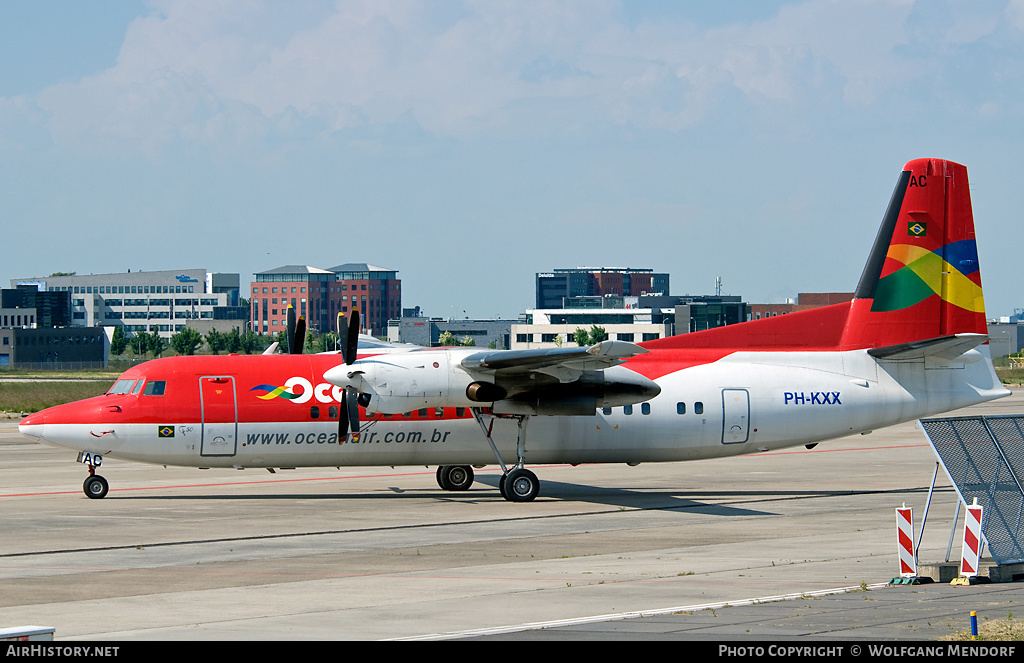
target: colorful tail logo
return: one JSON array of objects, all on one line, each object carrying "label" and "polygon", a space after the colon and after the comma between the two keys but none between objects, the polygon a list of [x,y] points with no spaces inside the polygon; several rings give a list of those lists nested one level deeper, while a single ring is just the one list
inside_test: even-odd
[{"label": "colorful tail logo", "polygon": [[293,394],[282,387],[278,387],[271,385],[258,385],[249,390],[254,391],[261,390],[265,392],[264,394],[257,394],[258,398],[265,400],[269,400],[278,397],[290,400],[296,399],[302,397],[299,395]]},{"label": "colorful tail logo", "polygon": [[907,244],[891,244],[886,256],[887,260],[899,263],[900,267],[879,280],[871,310],[875,312],[886,312],[902,310],[915,305],[936,294],[944,301],[967,311],[978,313],[985,312],[980,277],[976,244],[973,239],[950,243],[931,251],[919,246]]}]

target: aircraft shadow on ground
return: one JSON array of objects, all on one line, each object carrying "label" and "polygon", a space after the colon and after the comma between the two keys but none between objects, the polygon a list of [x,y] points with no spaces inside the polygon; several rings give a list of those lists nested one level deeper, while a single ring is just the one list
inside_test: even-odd
[{"label": "aircraft shadow on ground", "polygon": [[[754,504],[783,500],[825,498],[877,492],[919,492],[918,488],[897,491],[793,490],[691,491],[684,488],[669,490],[661,489],[641,490],[542,480],[539,501],[552,500],[604,505],[621,509],[677,511],[695,514],[722,516],[756,516],[775,515],[776,511],[750,508]],[[497,489],[498,476],[494,474],[479,474],[473,488],[464,492],[447,492],[440,489],[405,488],[383,485],[370,491],[310,493],[306,494],[284,493],[189,494],[147,494],[111,492],[107,499],[152,500],[207,500],[211,501],[266,500],[280,501],[295,500],[400,500],[430,497],[452,503],[479,504],[504,501]],[[532,515],[524,510],[523,515]]]}]

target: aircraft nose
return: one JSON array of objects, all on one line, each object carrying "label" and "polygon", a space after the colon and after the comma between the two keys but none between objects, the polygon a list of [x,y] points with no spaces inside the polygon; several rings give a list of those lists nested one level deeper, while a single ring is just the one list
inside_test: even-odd
[{"label": "aircraft nose", "polygon": [[44,432],[45,416],[42,412],[37,412],[22,419],[19,425],[19,432],[27,436],[38,439],[43,438]]}]

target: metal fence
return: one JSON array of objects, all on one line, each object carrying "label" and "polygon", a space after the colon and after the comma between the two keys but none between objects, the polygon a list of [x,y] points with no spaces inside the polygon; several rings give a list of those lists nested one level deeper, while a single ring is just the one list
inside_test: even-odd
[{"label": "metal fence", "polygon": [[975,498],[984,508],[982,531],[991,555],[999,565],[1024,561],[1021,539],[1024,516],[1024,488],[1021,483],[1024,472],[1024,415],[934,418],[920,420],[922,429],[964,504],[971,504]]},{"label": "metal fence", "polygon": [[37,371],[41,372],[50,371],[66,371],[107,369],[108,365],[101,361],[88,362],[60,361],[34,362],[20,362],[0,368],[0,377],[3,373],[3,369],[9,369],[21,371]]}]

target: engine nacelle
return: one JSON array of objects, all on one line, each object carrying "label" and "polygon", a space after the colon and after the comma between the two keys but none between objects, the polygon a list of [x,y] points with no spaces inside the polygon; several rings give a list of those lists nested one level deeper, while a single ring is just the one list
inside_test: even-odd
[{"label": "engine nacelle", "polygon": [[400,414],[423,408],[480,406],[504,398],[506,391],[483,376],[470,374],[458,364],[465,352],[447,350],[425,350],[406,353],[381,355],[359,360],[350,365],[339,365],[326,372],[325,379],[339,386],[354,388],[362,394],[370,394],[368,413]]},{"label": "engine nacelle", "polygon": [[478,381],[469,384],[466,390],[466,396],[472,401],[478,403],[491,403],[505,398],[508,394],[507,390],[500,386],[491,382]]},{"label": "engine nacelle", "polygon": [[479,350],[468,349],[428,350],[379,355],[336,366],[324,374],[325,379],[335,385],[357,391],[360,395],[360,403],[371,413],[400,414],[426,408],[493,406],[496,413],[555,415],[594,415],[598,407],[611,407],[642,402],[658,395],[660,388],[655,382],[622,366],[612,366],[603,370],[581,371],[576,379],[563,382],[558,377],[540,372],[523,372],[498,377],[464,368],[461,361]]}]

